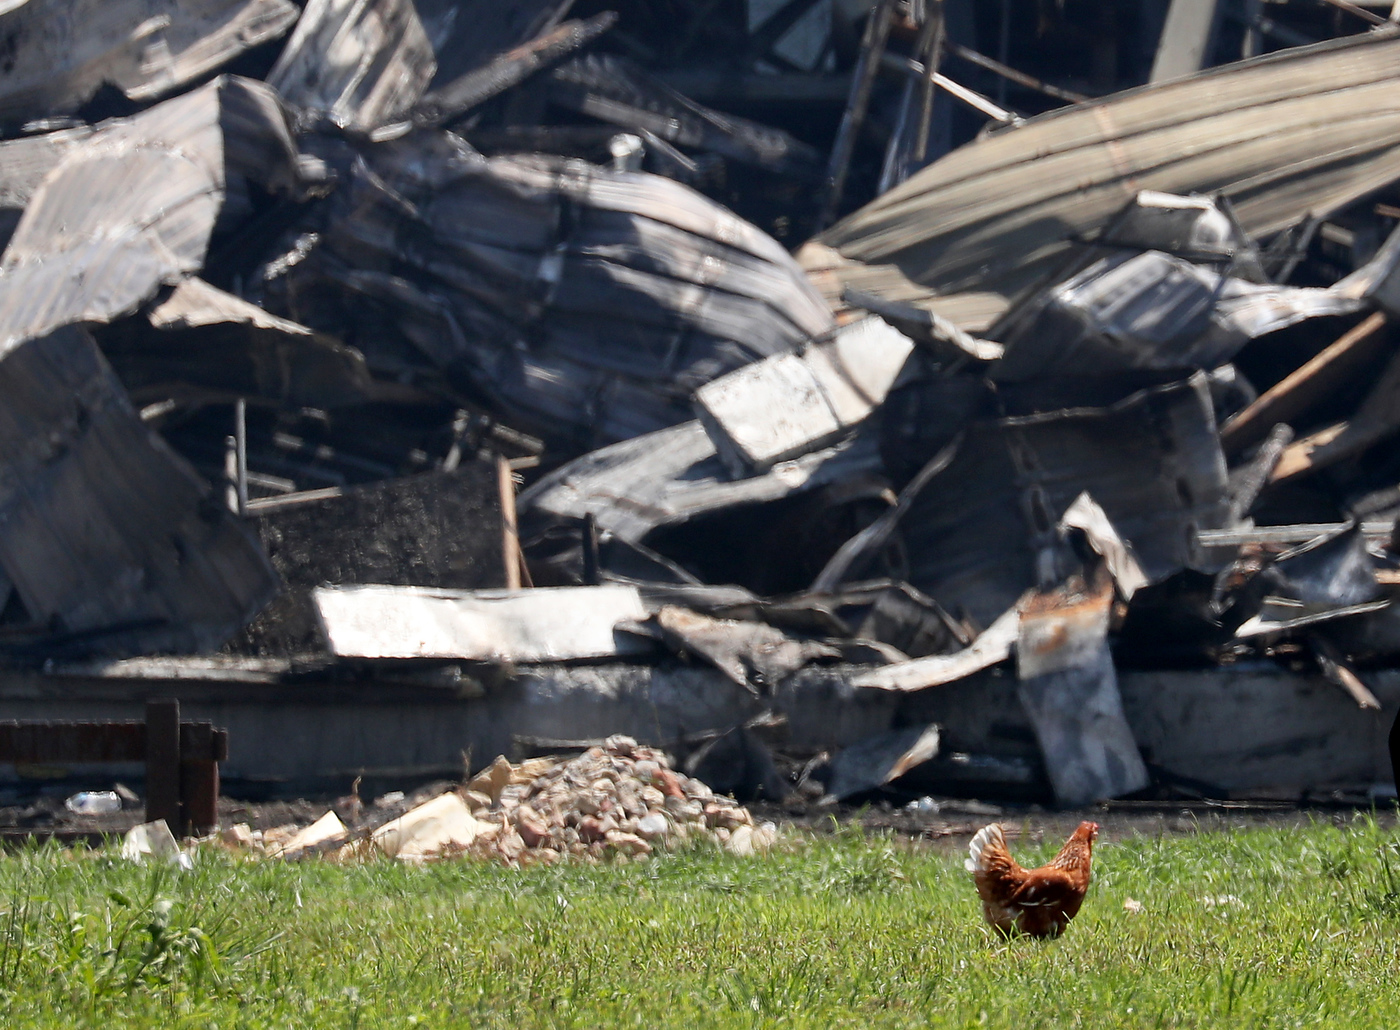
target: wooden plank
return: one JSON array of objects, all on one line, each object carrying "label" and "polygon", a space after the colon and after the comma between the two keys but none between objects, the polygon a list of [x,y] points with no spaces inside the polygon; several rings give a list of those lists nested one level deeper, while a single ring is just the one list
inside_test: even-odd
[{"label": "wooden plank", "polygon": [[152,699],[146,703],[146,822],[164,819],[175,836],[183,836],[184,826],[181,820],[180,791],[180,707],[177,699]]},{"label": "wooden plank", "polygon": [[141,761],[145,755],[145,725],[139,722],[102,723],[69,721],[57,722],[9,722],[0,722],[0,762],[44,764],[51,763],[124,761]]},{"label": "wooden plank", "polygon": [[506,589],[519,590],[522,585],[522,573],[525,567],[519,540],[515,485],[512,471],[506,458],[498,455],[496,460],[499,500],[502,519],[502,554]]},{"label": "wooden plank", "polygon": [[1291,422],[1352,377],[1390,342],[1387,316],[1376,311],[1349,330],[1337,340],[1264,393],[1221,428],[1221,443],[1227,454],[1236,454],[1265,437],[1275,424]]},{"label": "wooden plank", "polygon": [[1337,423],[1296,442],[1286,449],[1273,474],[1271,482],[1280,482],[1306,475],[1358,455],[1368,448],[1400,430],[1400,353],[1393,358],[1370,393],[1351,419]]},{"label": "wooden plank", "polygon": [[1331,642],[1321,636],[1311,636],[1308,642],[1325,677],[1345,691],[1357,704],[1359,708],[1380,711],[1383,705],[1349,665],[1345,658]]}]

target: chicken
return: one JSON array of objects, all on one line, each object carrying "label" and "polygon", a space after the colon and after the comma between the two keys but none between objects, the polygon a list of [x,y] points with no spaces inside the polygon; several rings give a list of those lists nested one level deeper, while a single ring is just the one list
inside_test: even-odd
[{"label": "chicken", "polygon": [[987,922],[1005,934],[1020,933],[1035,937],[1058,937],[1079,911],[1090,880],[1092,847],[1099,829],[1097,822],[1083,821],[1050,864],[1031,870],[1023,869],[1012,857],[1007,847],[1002,827],[995,823],[982,828],[969,844],[970,857],[965,864],[974,877]]}]

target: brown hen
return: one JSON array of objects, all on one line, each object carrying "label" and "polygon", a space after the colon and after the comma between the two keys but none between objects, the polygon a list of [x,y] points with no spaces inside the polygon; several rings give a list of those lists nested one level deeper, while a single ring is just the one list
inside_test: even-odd
[{"label": "brown hen", "polygon": [[1002,827],[992,823],[978,832],[970,843],[966,868],[973,873],[987,922],[1006,935],[1018,933],[1036,937],[1058,937],[1081,908],[1090,879],[1092,846],[1099,829],[1097,822],[1083,821],[1052,862],[1034,870],[1023,869],[1012,857],[1007,847]]}]

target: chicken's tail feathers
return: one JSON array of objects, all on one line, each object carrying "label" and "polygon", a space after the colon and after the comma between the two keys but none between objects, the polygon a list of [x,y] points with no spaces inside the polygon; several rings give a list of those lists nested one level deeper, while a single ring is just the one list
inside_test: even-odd
[{"label": "chicken's tail feathers", "polygon": [[986,870],[988,852],[1006,851],[1004,834],[1001,824],[993,823],[984,827],[975,834],[969,844],[969,857],[965,862],[966,871],[975,873]]}]

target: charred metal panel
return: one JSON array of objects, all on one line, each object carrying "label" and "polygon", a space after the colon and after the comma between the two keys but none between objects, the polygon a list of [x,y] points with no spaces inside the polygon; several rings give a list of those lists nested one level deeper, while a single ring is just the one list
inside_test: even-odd
[{"label": "charred metal panel", "polygon": [[591,117],[653,136],[674,145],[716,153],[736,161],[810,179],[820,177],[823,160],[816,150],[785,132],[704,107],[658,81],[626,59],[611,55],[590,54],[571,60],[551,74],[550,98],[556,103]]},{"label": "charred metal panel", "polygon": [[270,313],[191,276],[139,315],[102,331],[99,342],[138,406],[171,398],[187,402],[231,402],[241,398],[257,398],[271,404],[325,409],[368,402],[387,391],[372,380],[362,355],[330,338]]},{"label": "charred metal panel", "polygon": [[580,520],[591,513],[600,530],[637,542],[657,527],[685,522],[711,512],[774,501],[830,483],[879,471],[879,458],[872,435],[857,435],[853,440],[782,463],[762,475],[733,480],[699,422],[690,422],[589,453],[541,479],[521,495],[522,529],[527,536],[560,519]]},{"label": "charred metal panel", "polygon": [[349,130],[363,134],[406,118],[431,85],[449,82],[486,63],[501,52],[532,38],[566,6],[558,0],[522,0],[505,4],[491,0],[310,0],[293,34],[267,79],[289,102]]},{"label": "charred metal panel", "polygon": [[0,362],[0,562],[34,630],[10,639],[20,645],[43,643],[51,651],[90,652],[194,651],[215,649],[262,608],[276,592],[277,578],[251,533],[234,519],[192,469],[141,423],[118,382],[86,331],[70,326],[12,347]]},{"label": "charred metal panel", "polygon": [[1249,340],[1313,317],[1354,313],[1362,307],[1361,301],[1337,290],[1282,287],[1249,283],[1157,251],[1110,256],[1049,289],[1006,317],[1007,325],[999,334],[1007,349],[991,373],[995,380],[1021,383],[1051,376],[1094,376],[1130,369],[1210,369],[1230,360]]},{"label": "charred metal panel", "polygon": [[1060,518],[1082,492],[1089,492],[1130,547],[1148,580],[1157,581],[1183,568],[1202,567],[1208,561],[1195,542],[1195,530],[1224,527],[1228,518],[1227,479],[1205,378],[1198,375],[1188,382],[1144,391],[1106,409],[1079,409],[970,425],[948,468],[920,485],[896,529],[907,556],[909,581],[955,613],[961,608],[984,627],[1014,604],[1024,591],[1046,580],[1042,557],[1052,544]]},{"label": "charred metal panel", "polygon": [[73,112],[90,99],[105,82],[115,85],[131,101],[151,101],[190,85],[249,49],[282,36],[296,20],[300,11],[288,0],[23,0],[6,5],[0,16],[0,38],[6,58],[0,78],[0,121],[20,121]]},{"label": "charred metal panel", "polygon": [[323,215],[326,225],[310,254],[269,287],[286,317],[331,332],[349,329],[344,341],[363,350],[372,367],[388,345],[421,353],[423,366],[440,368],[520,428],[549,439],[568,453],[640,435],[690,418],[690,392],[719,375],[769,355],[797,349],[832,328],[830,313],[781,246],[757,229],[680,184],[646,173],[618,173],[580,162],[545,157],[485,159],[445,134],[420,133],[374,151],[370,160],[356,160]]},{"label": "charred metal panel", "polygon": [[135,117],[104,122],[92,135],[72,147],[38,186],[0,261],[0,350],[74,322],[104,322],[134,310],[165,284],[172,284],[201,268],[215,227],[246,212],[249,184],[271,191],[294,191],[300,187],[302,170],[277,97],[266,86],[248,79],[223,77],[199,89],[159,105]]}]

